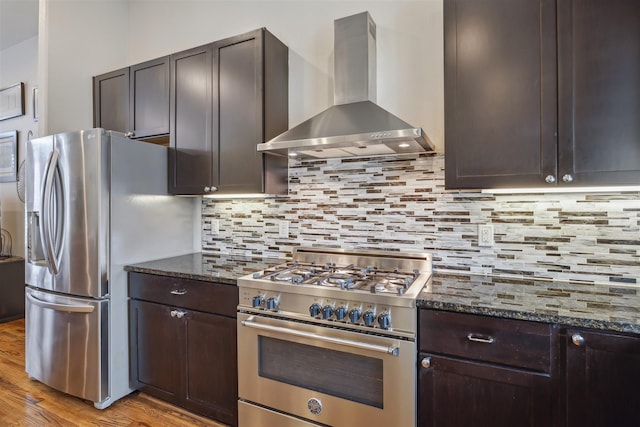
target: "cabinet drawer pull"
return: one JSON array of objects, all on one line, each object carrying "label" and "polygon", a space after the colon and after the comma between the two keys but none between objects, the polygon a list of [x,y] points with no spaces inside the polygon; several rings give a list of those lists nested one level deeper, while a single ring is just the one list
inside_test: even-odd
[{"label": "cabinet drawer pull", "polygon": [[585,340],[583,336],[577,333],[572,335],[571,339],[574,345],[579,346],[581,346],[585,344]]},{"label": "cabinet drawer pull", "polygon": [[187,291],[186,289],[181,289],[179,290],[173,290],[169,292],[173,295],[184,295],[188,292]]},{"label": "cabinet drawer pull", "polygon": [[483,343],[488,344],[492,344],[494,341],[494,337],[476,334],[471,333],[467,335],[467,339],[470,341]]}]

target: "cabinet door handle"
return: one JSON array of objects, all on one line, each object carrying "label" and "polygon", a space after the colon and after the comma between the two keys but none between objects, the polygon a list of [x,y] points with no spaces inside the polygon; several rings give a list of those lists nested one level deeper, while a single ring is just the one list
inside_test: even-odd
[{"label": "cabinet door handle", "polygon": [[490,336],[483,335],[471,333],[467,334],[467,339],[470,341],[488,344],[492,344],[494,342],[494,338]]},{"label": "cabinet door handle", "polygon": [[585,344],[585,340],[583,336],[578,333],[576,333],[572,335],[571,339],[573,344],[577,346],[581,346]]},{"label": "cabinet door handle", "polygon": [[133,132],[129,131],[131,132],[126,132],[124,135],[125,137],[130,138],[134,136],[134,132]]},{"label": "cabinet door handle", "polygon": [[573,181],[573,176],[570,174],[565,174],[564,176],[563,174],[562,180],[567,183],[569,183]]},{"label": "cabinet door handle", "polygon": [[430,368],[431,366],[431,357],[424,357],[421,362],[421,366],[424,368]]},{"label": "cabinet door handle", "polygon": [[551,184],[555,183],[556,180],[554,176],[552,175],[547,175],[545,178],[545,182]]},{"label": "cabinet door handle", "polygon": [[169,292],[173,295],[184,295],[188,292],[187,291],[186,289],[180,289],[178,290],[173,290]]},{"label": "cabinet door handle", "polygon": [[187,313],[183,311],[179,310],[171,310],[170,314],[172,318],[173,317],[177,317],[179,319],[183,318]]}]

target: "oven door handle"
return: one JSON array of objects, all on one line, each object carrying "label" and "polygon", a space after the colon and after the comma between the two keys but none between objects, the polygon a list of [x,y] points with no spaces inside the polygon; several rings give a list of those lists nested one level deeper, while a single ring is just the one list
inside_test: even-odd
[{"label": "oven door handle", "polygon": [[399,346],[395,345],[386,346],[373,344],[334,337],[330,337],[314,333],[296,330],[284,327],[275,326],[257,323],[253,315],[247,319],[241,322],[243,326],[255,329],[279,333],[306,338],[310,338],[326,342],[354,347],[356,348],[378,352],[395,356],[399,356]]}]

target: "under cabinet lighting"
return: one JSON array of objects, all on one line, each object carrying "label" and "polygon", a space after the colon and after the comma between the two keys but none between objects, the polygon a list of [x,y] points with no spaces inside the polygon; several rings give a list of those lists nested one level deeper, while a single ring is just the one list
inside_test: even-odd
[{"label": "under cabinet lighting", "polygon": [[250,193],[246,194],[235,194],[203,195],[202,198],[213,199],[258,199],[275,198],[279,198],[288,197],[288,195],[281,195],[258,193]]},{"label": "under cabinet lighting", "polygon": [[519,194],[523,193],[527,194],[534,193],[589,193],[600,192],[598,193],[607,192],[640,192],[640,186],[610,186],[606,187],[557,187],[547,188],[543,187],[535,188],[509,188],[487,189],[482,189],[480,193],[501,194]]}]

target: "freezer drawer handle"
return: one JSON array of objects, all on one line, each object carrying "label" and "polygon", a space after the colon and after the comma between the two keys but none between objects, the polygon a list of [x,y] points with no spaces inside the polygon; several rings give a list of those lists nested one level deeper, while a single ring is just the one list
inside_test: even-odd
[{"label": "freezer drawer handle", "polygon": [[241,322],[243,326],[255,329],[267,331],[308,338],[315,339],[320,341],[332,343],[349,346],[366,350],[374,351],[397,356],[399,355],[399,347],[396,345],[385,346],[356,341],[333,337],[281,327],[256,323],[254,316],[252,316]]},{"label": "freezer drawer handle", "polygon": [[27,298],[31,303],[41,307],[50,309],[58,311],[62,311],[78,313],[90,313],[94,311],[94,306],[90,305],[72,305],[53,303],[41,300],[27,293]]}]

